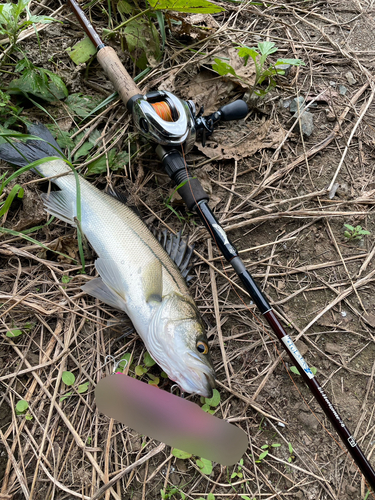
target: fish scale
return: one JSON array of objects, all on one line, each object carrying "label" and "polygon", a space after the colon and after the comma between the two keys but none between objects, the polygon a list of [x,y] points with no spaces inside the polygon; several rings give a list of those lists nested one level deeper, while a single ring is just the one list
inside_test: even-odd
[{"label": "fish scale", "polygon": [[[134,271],[154,262],[155,258],[161,261],[163,268],[163,291],[167,294],[174,290],[184,295],[190,295],[186,283],[177,267],[170,257],[144,223],[131,209],[115,198],[97,189],[86,180],[80,177],[81,199],[81,220],[80,224],[83,232],[99,257],[112,260],[119,263],[125,262],[124,247],[126,247],[126,269],[120,268],[123,273],[131,272],[133,278],[138,274]],[[74,175],[63,161],[55,160],[52,165],[48,163],[39,166],[38,171],[45,176],[58,175],[67,172],[66,176],[57,178],[54,182],[72,205],[72,215],[76,217],[76,181]],[[54,210],[50,210],[54,215],[59,216]],[[48,197],[46,204],[48,209]],[[111,245],[107,245],[110,240]]]}]

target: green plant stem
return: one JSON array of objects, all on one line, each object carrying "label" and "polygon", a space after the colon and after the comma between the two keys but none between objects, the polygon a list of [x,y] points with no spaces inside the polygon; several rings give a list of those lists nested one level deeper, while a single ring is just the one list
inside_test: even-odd
[{"label": "green plant stem", "polygon": [[152,9],[150,8],[145,10],[144,10],[127,20],[122,23],[113,29],[112,31],[116,31],[120,29],[136,19],[147,13],[152,12]]}]

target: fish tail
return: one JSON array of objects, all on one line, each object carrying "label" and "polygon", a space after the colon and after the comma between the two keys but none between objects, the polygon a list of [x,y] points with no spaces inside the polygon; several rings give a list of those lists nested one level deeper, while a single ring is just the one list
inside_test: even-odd
[{"label": "fish tail", "polygon": [[14,141],[14,146],[8,143],[0,145],[0,158],[12,164],[22,167],[42,158],[56,156],[63,158],[64,156],[60,148],[48,129],[43,125],[39,123],[28,126],[28,133],[44,140],[29,140],[25,142]]}]

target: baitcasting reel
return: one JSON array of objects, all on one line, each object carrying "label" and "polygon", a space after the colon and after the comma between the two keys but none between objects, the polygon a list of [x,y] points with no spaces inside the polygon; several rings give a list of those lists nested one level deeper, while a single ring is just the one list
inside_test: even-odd
[{"label": "baitcasting reel", "polygon": [[132,98],[128,105],[132,111],[135,125],[145,138],[164,146],[179,146],[184,144],[186,152],[191,150],[197,138],[201,138],[203,146],[205,144],[206,138],[213,133],[215,125],[220,121],[240,120],[248,114],[248,107],[244,100],[238,100],[224,106],[217,111],[205,117],[203,115],[204,110],[203,105],[197,114],[194,101],[183,101],[168,91],[153,91],[143,96],[138,94]]}]

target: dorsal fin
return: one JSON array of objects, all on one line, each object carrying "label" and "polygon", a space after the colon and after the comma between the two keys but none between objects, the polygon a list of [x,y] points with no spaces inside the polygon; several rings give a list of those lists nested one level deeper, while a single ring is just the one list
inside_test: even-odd
[{"label": "dorsal fin", "polygon": [[127,195],[122,191],[121,191],[114,187],[110,186],[108,186],[107,190],[107,194],[117,199],[124,204],[127,204]]},{"label": "dorsal fin", "polygon": [[181,230],[176,236],[166,230],[160,231],[153,229],[153,233],[156,237],[162,246],[175,263],[180,270],[182,275],[186,279],[187,283],[192,277],[188,275],[191,267],[188,267],[194,249],[194,245],[190,246],[188,245],[186,240],[182,238],[182,234]]},{"label": "dorsal fin", "polygon": [[107,194],[115,198],[132,210],[142,221],[143,219],[142,215],[136,206],[127,204],[127,200],[128,198],[125,192],[111,186],[108,186],[107,190]]}]

